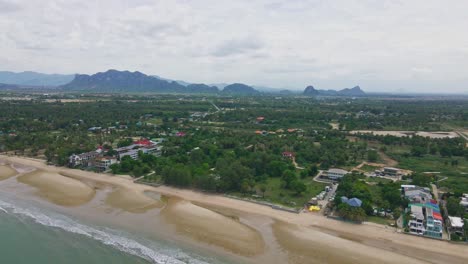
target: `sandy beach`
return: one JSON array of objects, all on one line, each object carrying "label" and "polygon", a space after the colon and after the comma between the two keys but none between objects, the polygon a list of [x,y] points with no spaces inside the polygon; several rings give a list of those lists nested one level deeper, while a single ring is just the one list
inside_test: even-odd
[{"label": "sandy beach", "polygon": [[17,171],[8,165],[0,165],[0,180],[4,180],[14,176],[19,173]]},{"label": "sandy beach", "polygon": [[[105,205],[130,214],[145,216],[149,213],[160,218],[170,227],[175,229],[176,234],[190,243],[204,245],[221,249],[255,263],[284,263],[285,259],[290,263],[468,263],[468,246],[401,234],[391,228],[368,224],[357,225],[338,221],[314,214],[294,214],[276,210],[265,206],[227,198],[221,195],[213,195],[163,186],[157,188],[133,183],[130,178],[89,172],[45,165],[43,161],[25,158],[0,156],[0,162],[37,168],[35,172],[18,175],[17,180],[38,190],[38,195],[56,204],[67,206],[73,206],[86,203],[94,198],[94,193],[100,191],[101,187],[90,184],[98,183],[112,188],[104,199]],[[151,198],[148,192],[164,195],[166,201]],[[211,210],[216,207],[230,211],[233,215],[228,215],[219,210]],[[160,213],[151,213],[158,209]]]},{"label": "sandy beach", "polygon": [[28,185],[37,189],[38,195],[58,205],[69,206],[78,206],[87,203],[94,197],[95,193],[94,189],[82,182],[81,181],[66,177],[59,174],[42,170],[38,170],[21,175],[17,178],[18,182]]}]

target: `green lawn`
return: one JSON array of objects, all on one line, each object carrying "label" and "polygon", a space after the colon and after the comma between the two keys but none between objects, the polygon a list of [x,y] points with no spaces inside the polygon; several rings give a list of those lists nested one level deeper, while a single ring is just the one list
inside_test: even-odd
[{"label": "green lawn", "polygon": [[392,182],[392,180],[384,178],[378,177],[368,177],[364,180],[367,182],[386,183]]},{"label": "green lawn", "polygon": [[[274,203],[299,208],[313,197],[322,192],[327,184],[313,181],[312,177],[301,180],[307,185],[307,190],[304,194],[299,196],[295,194],[295,191],[287,190],[281,187],[281,178],[269,178],[265,184],[267,188],[264,199],[258,198],[259,200],[263,200]],[[230,193],[240,197],[244,196],[243,194],[239,193]],[[260,196],[261,194],[259,186],[257,186],[257,192]],[[254,198],[250,195],[247,195],[246,198]]]},{"label": "green lawn", "polygon": [[[462,157],[454,157],[450,158],[431,155],[427,155],[422,157],[410,157],[396,156],[399,162],[398,167],[412,170],[416,172],[440,172],[439,178],[448,177],[448,179],[437,183],[438,186],[442,187],[446,187],[452,190],[458,190],[466,192],[468,189],[468,160]],[[452,166],[450,161],[455,159],[458,160],[458,166]]]}]

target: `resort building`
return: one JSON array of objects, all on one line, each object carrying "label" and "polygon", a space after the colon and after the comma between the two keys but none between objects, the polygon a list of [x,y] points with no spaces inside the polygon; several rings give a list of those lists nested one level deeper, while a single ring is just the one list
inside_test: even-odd
[{"label": "resort building", "polygon": [[108,170],[111,165],[117,163],[117,159],[112,157],[97,157],[93,162],[93,164],[97,171],[103,172]]},{"label": "resort building", "polygon": [[101,155],[102,151],[102,147],[99,147],[97,150],[76,155],[77,154],[72,154],[69,158],[69,166],[71,167],[84,166],[91,166],[94,159]]},{"label": "resort building", "polygon": [[344,176],[349,173],[348,171],[341,169],[332,168],[327,171],[325,171],[323,172],[323,176],[328,178],[332,180],[339,180]]}]

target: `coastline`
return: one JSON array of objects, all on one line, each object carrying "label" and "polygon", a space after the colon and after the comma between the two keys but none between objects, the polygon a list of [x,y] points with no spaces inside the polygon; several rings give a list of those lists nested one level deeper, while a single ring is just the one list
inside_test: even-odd
[{"label": "coastline", "polygon": [[[349,263],[355,263],[359,262],[353,257],[366,258],[358,263],[375,263],[376,261],[386,263],[423,263],[428,262],[443,263],[468,263],[468,247],[461,245],[454,245],[445,241],[436,241],[397,233],[393,230],[368,224],[360,225],[342,222],[330,219],[320,215],[303,213],[297,214],[276,210],[266,206],[226,197],[221,195],[209,194],[165,186],[154,187],[135,183],[129,178],[96,173],[47,165],[41,160],[19,157],[0,155],[0,161],[6,161],[11,164],[33,167],[39,170],[84,182],[90,181],[116,187],[114,192],[123,190],[132,194],[129,197],[138,197],[129,206],[120,208],[125,211],[136,214],[155,208],[161,208],[160,204],[155,205],[146,203],[138,204],[146,196],[145,192],[154,192],[166,196],[191,202],[187,206],[177,210],[188,210],[194,212],[190,216],[203,218],[206,214],[210,220],[218,218],[218,224],[227,220],[200,208],[221,208],[234,214],[242,214],[247,220],[251,216],[256,216],[272,219],[271,229],[280,249],[286,252],[291,263],[311,263],[311,257],[318,256],[314,262],[320,263],[332,261],[342,263],[349,259]],[[262,255],[262,247],[252,251],[249,255]],[[245,232],[249,233],[245,228],[233,223],[233,228]],[[201,222],[191,227],[204,229],[209,228]],[[179,226],[186,228],[190,224],[185,221],[180,221]],[[244,252],[237,252],[237,246],[231,253],[250,256]],[[117,201],[113,206],[118,207],[123,201]],[[215,246],[227,241],[215,241]],[[132,210],[143,206],[143,211]],[[323,252],[329,250],[328,254],[321,254],[318,249]],[[252,233],[251,239],[259,239]],[[238,245],[245,245],[246,241],[241,241]],[[196,204],[199,208],[192,208],[192,204]],[[220,233],[220,237],[229,233]],[[201,241],[210,245],[210,241]],[[256,241],[255,246],[262,242]],[[239,243],[240,238],[234,238]],[[266,250],[279,250],[270,248]],[[337,254],[336,249],[342,253]],[[181,218],[179,213],[176,217]],[[373,254],[368,252],[372,249]],[[197,214],[203,212],[202,216]],[[255,227],[262,225],[258,223]]]}]

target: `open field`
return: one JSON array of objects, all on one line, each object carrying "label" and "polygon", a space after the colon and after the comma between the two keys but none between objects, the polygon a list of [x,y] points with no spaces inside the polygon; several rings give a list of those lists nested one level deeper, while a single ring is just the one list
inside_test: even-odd
[{"label": "open field", "polygon": [[468,190],[468,160],[461,158],[456,158],[458,161],[458,166],[452,166],[451,162],[454,158],[446,158],[435,156],[429,155],[421,157],[405,157],[401,156],[395,157],[399,162],[399,167],[406,169],[410,169],[414,171],[419,173],[428,172],[441,172],[438,175],[439,178],[448,177],[448,179],[438,183],[438,186],[443,187],[447,187],[453,190],[457,190],[464,191]]},{"label": "open field", "polygon": [[371,134],[383,136],[389,135],[392,136],[401,137],[405,137],[415,135],[437,139],[435,138],[455,138],[460,136],[455,132],[451,132],[451,131],[446,132],[438,131],[440,132],[412,131],[391,131],[369,130],[354,130],[349,132],[351,134]]}]

